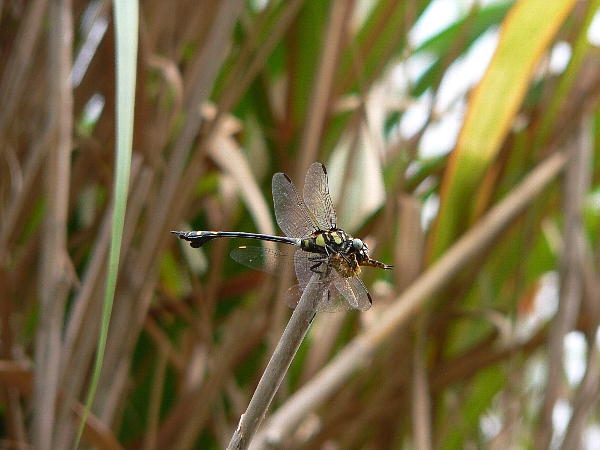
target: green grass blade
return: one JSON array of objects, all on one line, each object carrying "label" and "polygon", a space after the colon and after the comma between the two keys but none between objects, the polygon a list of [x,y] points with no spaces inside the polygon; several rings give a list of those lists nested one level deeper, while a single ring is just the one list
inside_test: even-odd
[{"label": "green grass blade", "polygon": [[569,15],[576,2],[572,0],[547,4],[541,0],[528,0],[517,3],[511,10],[503,23],[499,43],[494,56],[483,78],[471,95],[468,110],[441,189],[442,207],[429,243],[429,261],[438,258],[465,229],[465,218],[473,215],[475,200],[471,196],[476,190],[500,149],[526,94],[540,59],[550,46],[555,35]]},{"label": "green grass blade", "polygon": [[120,251],[124,224],[131,159],[131,153],[133,134],[138,32],[138,1],[116,0],[113,2],[116,40],[116,171],[114,186],[114,208],[110,249],[109,256],[109,268],[107,275],[105,299],[95,365],[83,416],[79,426],[75,447],[76,449],[82,434],[84,425],[92,403],[98,383],[104,354],[118,271]]}]

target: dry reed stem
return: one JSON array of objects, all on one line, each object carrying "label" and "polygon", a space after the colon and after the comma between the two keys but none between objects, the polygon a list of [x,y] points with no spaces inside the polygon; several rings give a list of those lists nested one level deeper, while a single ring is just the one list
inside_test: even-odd
[{"label": "dry reed stem", "polygon": [[564,339],[567,333],[574,329],[580,312],[583,281],[583,268],[580,263],[585,260],[585,232],[583,228],[582,215],[586,195],[589,190],[591,179],[592,156],[591,129],[589,118],[585,117],[581,124],[578,142],[573,151],[566,167],[563,192],[563,207],[565,219],[565,225],[560,268],[560,293],[558,310],[552,323],[548,341],[549,367],[544,400],[540,415],[540,422],[536,444],[538,449],[545,449],[549,447],[554,432],[553,421],[554,406],[562,390],[563,378]]},{"label": "dry reed stem", "polygon": [[411,389],[412,391],[412,413],[413,433],[415,444],[415,448],[419,450],[430,450],[432,447],[432,421],[431,410],[432,408],[429,381],[426,364],[428,330],[429,316],[427,312],[423,312],[415,322],[415,343],[413,351],[413,377]]},{"label": "dry reed stem", "polygon": [[59,391],[63,320],[67,297],[71,282],[68,272],[67,227],[70,172],[70,161],[72,145],[73,103],[70,76],[72,61],[73,27],[70,1],[52,2],[50,7],[49,68],[50,90],[48,98],[49,121],[55,137],[52,147],[47,156],[46,175],[47,210],[43,229],[40,277],[40,319],[36,335],[36,360],[34,382],[35,421],[33,442],[41,450],[53,448],[55,437],[55,415]]},{"label": "dry reed stem", "polygon": [[315,316],[316,312],[302,308],[303,303],[313,300],[303,295],[298,306],[294,311],[268,364],[262,376],[245,413],[241,417],[237,428],[227,448],[231,450],[243,450],[248,448],[259,426],[266,414],[267,410],[287,371]]},{"label": "dry reed stem", "polygon": [[[221,113],[232,110],[247,91],[251,84],[263,69],[277,44],[282,40],[297,15],[299,10],[306,0],[290,0],[283,5],[283,10],[273,26],[269,31],[262,43],[258,43],[258,36],[264,29],[259,22],[250,30],[250,34],[235,62],[235,66],[222,96],[219,100],[218,109]],[[266,20],[267,9],[263,15],[263,19]]]},{"label": "dry reed stem", "polygon": [[42,24],[48,0],[36,0],[28,4],[15,39],[15,46],[5,66],[2,78],[0,82],[0,116],[0,141],[5,141],[6,128],[10,121],[14,120],[15,111],[25,91],[26,83],[23,82],[33,64],[34,49],[42,31]]},{"label": "dry reed stem", "polygon": [[303,131],[300,144],[302,158],[295,168],[298,177],[306,172],[311,163],[317,160],[318,151],[332,96],[332,87],[339,59],[344,43],[344,34],[349,15],[352,10],[353,2],[342,0],[334,0],[331,4],[327,31],[317,67]]}]

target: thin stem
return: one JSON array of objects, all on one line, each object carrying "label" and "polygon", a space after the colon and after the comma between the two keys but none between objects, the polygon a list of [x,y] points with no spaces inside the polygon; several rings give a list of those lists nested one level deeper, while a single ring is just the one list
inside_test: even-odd
[{"label": "thin stem", "polygon": [[301,308],[301,305],[307,296],[303,296],[298,306],[294,311],[269,362],[245,413],[241,417],[237,428],[227,448],[238,450],[247,449],[265,415],[267,410],[305,335],[316,314],[313,310]]}]

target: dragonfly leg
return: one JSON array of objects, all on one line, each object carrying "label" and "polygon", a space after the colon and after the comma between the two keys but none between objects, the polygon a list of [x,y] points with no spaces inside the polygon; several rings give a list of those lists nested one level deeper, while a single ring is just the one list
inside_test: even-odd
[{"label": "dragonfly leg", "polygon": [[325,262],[324,258],[320,257],[312,257],[307,259],[311,260],[309,261],[314,261],[315,263],[310,268],[311,272],[322,274],[323,272],[322,270],[318,270],[324,263]]}]

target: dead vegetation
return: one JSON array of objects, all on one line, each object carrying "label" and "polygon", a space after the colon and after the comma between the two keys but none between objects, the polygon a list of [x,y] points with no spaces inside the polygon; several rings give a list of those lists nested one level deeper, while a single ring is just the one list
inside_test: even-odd
[{"label": "dead vegetation", "polygon": [[[319,314],[273,404],[255,444],[272,441],[286,448],[514,448],[520,446],[578,448],[588,431],[598,426],[597,301],[600,296],[598,223],[598,97],[600,78],[597,49],[587,42],[587,28],[599,3],[564,1],[565,10],[539,18],[552,36],[527,35],[533,50],[512,52],[489,63],[523,91],[470,85],[440,109],[447,74],[480,36],[501,24],[506,41],[518,26],[519,14],[507,4],[475,8],[415,49],[407,36],[430,2],[370,1],[180,2],[148,1],[141,4],[133,157],[117,287],[99,386],[83,442],[98,448],[166,449],[225,448],[291,313],[281,299],[292,278],[275,278],[237,266],[227,255],[236,243],[213,241],[200,252],[179,244],[170,229],[242,230],[276,234],[269,183],[274,172],[285,171],[300,185],[307,167],[316,160],[327,164],[340,226],[368,242],[375,258],[395,265],[393,274],[365,270],[363,278],[375,302],[367,313]],[[6,448],[70,448],[93,368],[104,296],[109,244],[115,140],[115,43],[110,2],[32,2],[0,2],[0,262],[2,434]],[[468,116],[457,139],[448,134],[452,155],[424,158],[427,136],[462,104]],[[576,330],[584,343],[580,379],[565,378],[565,336]],[[557,41],[570,45],[571,57],[566,67],[554,72],[546,62]],[[557,403],[571,406],[562,435],[551,418]],[[490,137],[480,152],[466,143],[486,126]],[[440,200],[434,224],[422,220],[422,207]],[[432,65],[417,76],[402,77],[418,66],[421,56]],[[425,104],[423,121],[407,117],[416,104]],[[540,316],[540,309],[557,298],[557,310]]]}]

